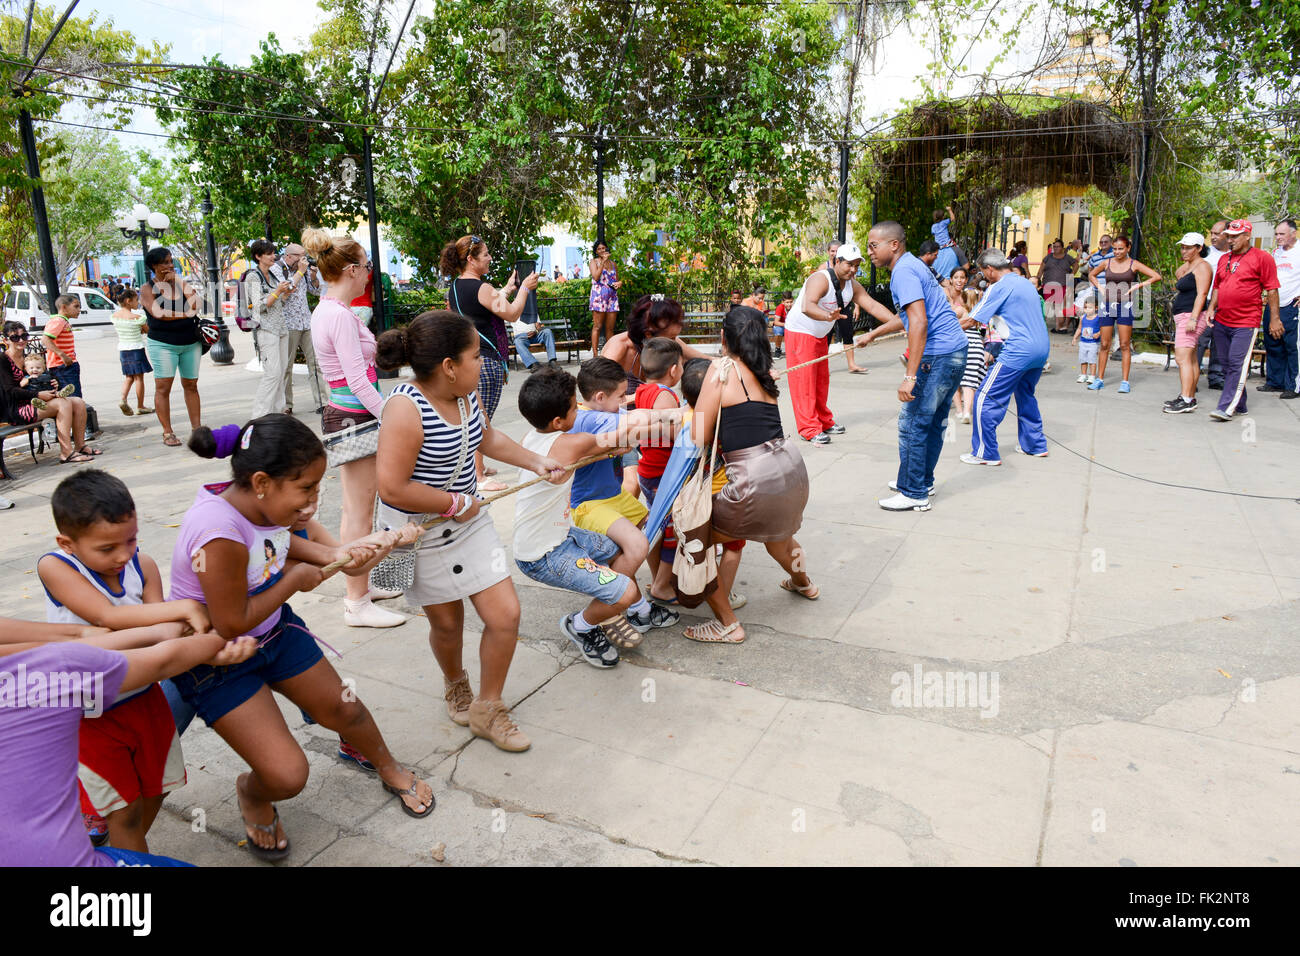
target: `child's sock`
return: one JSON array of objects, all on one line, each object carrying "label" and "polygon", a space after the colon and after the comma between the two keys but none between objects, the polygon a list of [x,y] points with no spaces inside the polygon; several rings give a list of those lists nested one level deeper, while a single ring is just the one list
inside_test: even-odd
[{"label": "child's sock", "polygon": [[640,615],[647,615],[651,613],[651,607],[650,603],[646,597],[642,595],[637,603],[628,608],[628,612]]},{"label": "child's sock", "polygon": [[573,621],[575,630],[579,633],[587,633],[594,629],[595,625],[591,624],[586,620],[583,612],[578,612],[575,616]]}]

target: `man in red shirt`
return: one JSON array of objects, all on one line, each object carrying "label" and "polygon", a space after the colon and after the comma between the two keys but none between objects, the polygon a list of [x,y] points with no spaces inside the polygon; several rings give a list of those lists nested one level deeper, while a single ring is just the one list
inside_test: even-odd
[{"label": "man in red shirt", "polygon": [[1224,367],[1224,389],[1217,409],[1209,414],[1216,421],[1227,421],[1238,411],[1245,413],[1247,402],[1244,387],[1256,333],[1261,325],[1263,299],[1267,298],[1271,319],[1266,333],[1275,338],[1283,336],[1283,326],[1280,319],[1279,282],[1274,258],[1251,244],[1251,223],[1239,219],[1230,223],[1224,231],[1229,240],[1229,251],[1218,260],[1210,310],[1214,333],[1214,347]]}]

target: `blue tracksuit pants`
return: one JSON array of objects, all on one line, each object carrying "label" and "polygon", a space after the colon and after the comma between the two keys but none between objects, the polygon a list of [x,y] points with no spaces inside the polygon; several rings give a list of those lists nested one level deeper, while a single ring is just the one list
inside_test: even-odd
[{"label": "blue tracksuit pants", "polygon": [[1047,450],[1041,415],[1034,391],[1042,372],[1042,367],[1018,369],[1008,367],[998,362],[991,367],[975,396],[973,412],[972,455],[987,460],[1000,460],[996,431],[1006,414],[1009,400],[1015,397],[1018,421],[1018,438],[1020,446],[1027,453],[1038,454]]}]

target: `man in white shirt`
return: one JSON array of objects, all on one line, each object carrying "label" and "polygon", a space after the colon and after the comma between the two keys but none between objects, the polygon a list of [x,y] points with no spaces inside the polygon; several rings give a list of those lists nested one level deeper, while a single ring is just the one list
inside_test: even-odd
[{"label": "man in white shirt", "polygon": [[1300,396],[1300,355],[1298,351],[1297,320],[1300,303],[1300,246],[1297,242],[1297,228],[1295,219],[1286,219],[1276,226],[1273,254],[1280,284],[1279,295],[1280,308],[1279,315],[1283,328],[1283,335],[1279,340],[1265,335],[1267,382],[1281,385],[1283,389],[1279,397],[1283,399],[1294,399]]}]

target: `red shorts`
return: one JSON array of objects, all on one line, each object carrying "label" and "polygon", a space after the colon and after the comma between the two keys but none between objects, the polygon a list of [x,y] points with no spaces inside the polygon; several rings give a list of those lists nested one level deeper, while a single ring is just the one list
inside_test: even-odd
[{"label": "red shorts", "polygon": [[186,775],[183,755],[171,712],[161,687],[155,683],[145,691],[110,709],[97,718],[83,717],[79,728],[78,774],[82,810],[105,816],[142,798],[157,797],[186,785]]}]

